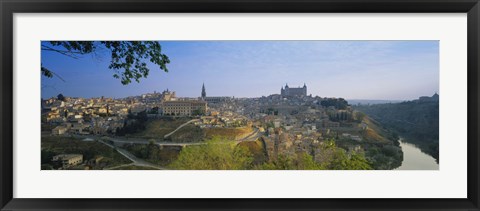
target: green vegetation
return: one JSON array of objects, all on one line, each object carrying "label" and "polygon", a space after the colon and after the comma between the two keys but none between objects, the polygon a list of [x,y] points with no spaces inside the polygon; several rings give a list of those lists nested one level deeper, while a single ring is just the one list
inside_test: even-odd
[{"label": "green vegetation", "polygon": [[240,142],[238,145],[238,147],[243,147],[245,148],[250,152],[253,159],[253,164],[256,165],[261,164],[267,161],[268,160],[268,156],[265,150],[265,146],[264,146],[262,141],[258,140],[254,141],[248,141]]},{"label": "green vegetation", "polygon": [[366,154],[367,159],[373,164],[371,165],[376,169],[383,170],[387,170],[396,168],[400,166],[403,160],[403,154],[400,147],[392,145],[372,145],[367,146],[365,155]]},{"label": "green vegetation", "polygon": [[233,140],[248,134],[252,133],[253,131],[252,127],[245,126],[247,127],[227,128],[205,128],[206,136],[207,139],[211,139],[215,137],[217,137],[228,140]]},{"label": "green vegetation", "polygon": [[[191,120],[191,118],[185,117],[181,117],[177,118],[173,117],[164,117],[160,119],[148,119],[147,114],[144,110],[135,115],[130,113],[123,127],[116,130],[116,135],[123,136],[142,138],[147,139],[164,139],[165,135],[173,131],[183,124]],[[176,142],[180,143],[187,142],[197,142],[201,141],[205,136],[204,131],[200,128],[194,125],[188,124],[182,128],[177,131],[169,137],[168,136],[168,141]]]},{"label": "green vegetation", "polygon": [[173,146],[165,147],[161,147],[152,143],[147,145],[141,144],[128,144],[123,146],[126,150],[133,154],[136,157],[144,160],[161,166],[165,166],[169,165],[172,161],[176,159],[181,149],[180,147],[171,147]]},{"label": "green vegetation", "polygon": [[365,105],[355,107],[359,110],[364,112],[376,120],[387,129],[393,131],[403,137],[405,141],[416,145],[424,152],[435,158],[438,163],[439,155],[439,105],[438,101],[411,101],[392,104],[379,104],[367,106]]},{"label": "green vegetation", "polygon": [[206,141],[206,144],[195,146],[190,146],[183,149],[178,157],[169,167],[173,169],[188,170],[242,170],[251,169],[253,166],[253,158],[246,147],[237,147],[235,142],[221,140],[218,138]]},{"label": "green vegetation", "polygon": [[63,94],[59,94],[58,96],[57,94],[57,99],[61,101],[65,101],[66,100]]},{"label": "green vegetation", "polygon": [[[52,130],[53,129],[57,126],[56,125],[50,124],[41,124],[41,131],[44,132],[48,132],[48,134],[50,134]],[[42,116],[43,118],[43,115]]]},{"label": "green vegetation", "polygon": [[145,127],[143,130],[135,132],[130,134],[125,134],[131,137],[136,137],[148,139],[163,139],[164,135],[165,135],[171,132],[184,123],[192,119],[185,117],[178,118],[172,117],[163,117],[165,118],[157,119],[152,119],[145,122]]},{"label": "green vegetation", "polygon": [[321,105],[325,107],[329,107],[332,106],[336,108],[342,110],[347,108],[348,104],[348,103],[345,99],[341,98],[327,98],[329,99],[325,99],[320,102],[320,106]]},{"label": "green vegetation", "polygon": [[175,143],[183,143],[202,142],[205,137],[205,132],[199,127],[192,124],[189,124],[180,129],[170,136],[170,140]]},{"label": "green vegetation", "polygon": [[272,108],[262,109],[261,108],[260,113],[264,113],[270,115],[278,115],[278,109],[274,108],[270,107]]},{"label": "green vegetation", "polygon": [[274,159],[270,161],[254,167],[257,170],[326,170],[326,168],[320,164],[314,161],[312,156],[306,153],[300,153],[293,156],[281,155],[278,156]]},{"label": "green vegetation", "polygon": [[201,109],[197,109],[193,111],[192,114],[194,116],[200,116],[205,115],[205,112]]},{"label": "green vegetation", "polygon": [[[168,71],[166,64],[170,63],[169,57],[162,53],[160,44],[156,41],[50,41],[48,42],[42,42],[41,50],[44,51],[56,52],[75,59],[87,54],[94,54],[96,55],[106,50],[111,57],[111,61],[109,67],[107,68],[115,70],[113,77],[121,80],[121,84],[126,85],[131,83],[132,79],[138,83],[141,77],[146,78],[149,74],[150,69],[145,61],[146,60],[158,66],[160,70]],[[50,69],[41,65],[41,74],[50,78],[56,76],[63,80],[60,76]]]},{"label": "green vegetation", "polygon": [[42,137],[41,144],[41,159],[42,169],[50,169],[54,165],[51,161],[53,156],[61,154],[83,154],[83,160],[86,161],[99,157],[103,157],[99,164],[91,167],[94,169],[99,169],[125,164],[132,162],[126,158],[122,155],[117,152],[113,149],[101,143],[94,141],[83,141],[79,139],[71,137],[55,136],[46,136]]},{"label": "green vegetation", "polygon": [[338,122],[351,121],[353,118],[351,112],[345,111],[337,111],[333,112],[327,112],[327,113],[329,116],[330,121]]},{"label": "green vegetation", "polygon": [[320,146],[320,153],[316,155],[316,160],[320,160],[321,167],[326,169],[341,170],[369,170],[373,169],[371,163],[366,159],[364,154],[356,152],[347,153],[347,151],[337,146],[334,140],[329,140],[325,142]]},{"label": "green vegetation", "polygon": [[386,143],[384,144],[390,143],[399,146],[398,137],[398,136],[390,131],[383,128],[382,128],[378,122],[368,117],[364,117],[363,119],[363,123],[367,125],[368,127],[362,130],[360,133],[365,140],[366,141],[372,143]]},{"label": "green vegetation", "polygon": [[[345,150],[350,151],[357,148],[362,150],[366,159],[367,159],[373,169],[385,170],[398,168],[401,164],[403,160],[403,154],[399,146],[398,137],[392,132],[381,127],[379,123],[367,116],[363,116],[360,124],[358,124],[355,129],[345,130],[345,128],[337,128],[328,135],[325,135],[324,138],[334,139],[336,146]],[[355,136],[359,136],[361,139],[360,141],[347,137],[342,136],[342,133],[347,133]],[[361,112],[355,112],[356,114]]]},{"label": "green vegetation", "polygon": [[113,170],[157,170],[159,169],[149,167],[143,166],[127,165],[129,166],[123,166],[116,168],[110,169]]},{"label": "green vegetation", "polygon": [[148,114],[158,114],[159,112],[159,107],[157,106],[155,107],[153,107],[150,111],[149,109]]},{"label": "green vegetation", "polygon": [[168,168],[187,170],[323,170],[327,169],[344,170],[362,170],[373,169],[362,153],[348,153],[344,150],[337,147],[333,141],[328,141],[319,149],[322,156],[320,163],[314,157],[306,153],[299,153],[292,155],[280,155],[274,158],[266,159],[265,152],[260,142],[245,142],[237,145],[236,142],[228,141],[219,138],[208,140],[205,144],[196,146],[189,146],[183,149],[180,153],[177,160],[170,164]]},{"label": "green vegetation", "polygon": [[359,123],[363,121],[366,116],[366,114],[362,112],[358,111],[357,110],[354,114],[355,120]]},{"label": "green vegetation", "polygon": [[143,111],[136,114],[129,113],[127,118],[124,123],[124,126],[121,128],[117,128],[116,132],[115,133],[120,136],[124,136],[127,134],[138,133],[136,132],[144,131],[146,128],[146,124],[148,120],[148,117],[146,111]]}]

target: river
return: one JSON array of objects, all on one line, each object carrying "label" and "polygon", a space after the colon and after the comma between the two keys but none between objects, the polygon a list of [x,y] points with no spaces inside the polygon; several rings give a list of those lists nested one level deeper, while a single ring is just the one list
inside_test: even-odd
[{"label": "river", "polygon": [[401,166],[394,170],[438,170],[439,166],[436,162],[434,158],[429,155],[422,152],[419,148],[412,144],[405,142],[403,142],[400,138],[399,142],[403,152],[403,158],[404,158]]}]

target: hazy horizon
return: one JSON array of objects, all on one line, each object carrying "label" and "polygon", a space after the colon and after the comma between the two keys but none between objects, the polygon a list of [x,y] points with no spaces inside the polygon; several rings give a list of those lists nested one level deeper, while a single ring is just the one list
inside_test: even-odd
[{"label": "hazy horizon", "polygon": [[[348,101],[383,101],[400,102],[407,101],[418,100],[418,98],[423,96],[419,96],[415,98],[409,99],[352,99],[346,98],[339,96],[319,96],[317,97],[327,98],[342,98]],[[144,94],[150,94],[154,93],[153,90],[152,92],[140,93],[136,95],[127,96],[123,97],[100,96],[85,97],[64,95],[64,97],[79,98],[83,98],[87,99],[94,98],[98,98],[105,97],[103,98],[121,99],[140,96]],[[211,96],[214,97],[224,97],[245,98],[254,98],[269,97],[267,96],[250,97],[232,96],[228,96],[224,95],[226,96]],[[178,96],[177,94],[177,98],[195,98],[200,96]],[[58,94],[56,95],[52,96],[46,98],[42,97],[43,99],[56,98],[57,98]],[[423,95],[425,96],[430,97],[434,94],[430,95]],[[311,97],[316,97],[316,96],[311,95],[313,96]],[[59,94],[63,94],[64,93],[59,93]],[[175,90],[171,90],[169,91],[173,91]],[[273,94],[277,94],[279,93],[275,93]]]},{"label": "hazy horizon", "polygon": [[100,52],[95,56],[85,55],[78,59],[70,58],[55,52],[42,52],[42,65],[49,68],[65,80],[64,82],[56,77],[50,78],[42,77],[41,98],[54,97],[61,93],[66,96],[88,98],[101,96],[119,98],[169,90],[176,91],[177,97],[200,97],[202,83],[205,83],[207,96],[261,97],[280,93],[280,89],[287,84],[291,87],[300,87],[305,83],[308,87],[307,94],[313,96],[342,98],[353,100],[382,100],[393,101],[414,100],[421,96],[431,96],[435,93],[439,93],[439,41],[159,41],[165,54],[170,58],[171,63],[167,65],[170,72],[166,73],[149,63],[150,71],[148,78],[142,78],[139,83],[133,82],[128,85],[122,85],[118,79],[113,78],[113,70],[108,69],[110,58],[107,52]]}]

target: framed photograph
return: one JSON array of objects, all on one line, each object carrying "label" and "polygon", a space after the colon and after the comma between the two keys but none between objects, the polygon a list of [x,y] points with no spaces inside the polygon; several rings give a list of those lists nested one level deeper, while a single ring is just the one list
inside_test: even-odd
[{"label": "framed photograph", "polygon": [[41,1],[1,1],[1,101],[1,210],[121,210],[358,210],[362,209],[409,210],[479,210],[478,160],[479,20],[479,0],[385,1],[285,1],[277,0],[255,1],[169,1],[157,0],[136,2],[128,0],[75,2]]}]

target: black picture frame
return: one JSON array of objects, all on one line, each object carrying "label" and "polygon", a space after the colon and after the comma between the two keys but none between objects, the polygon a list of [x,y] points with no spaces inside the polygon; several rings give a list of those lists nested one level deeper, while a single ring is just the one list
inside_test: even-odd
[{"label": "black picture frame", "polygon": [[[332,0],[145,0],[71,0],[0,0],[1,20],[1,51],[0,62],[2,69],[1,75],[0,96],[1,100],[0,127],[1,140],[0,145],[0,206],[2,210],[190,210],[370,210],[374,209],[393,210],[479,210],[479,135],[479,88],[480,34],[479,23],[480,6],[478,0]],[[13,198],[13,157],[12,153],[13,139],[13,93],[13,14],[18,13],[126,13],[201,13],[205,12],[214,13],[275,13],[279,12],[298,13],[453,13],[468,13],[468,152],[468,197],[464,199],[39,199]]]}]

